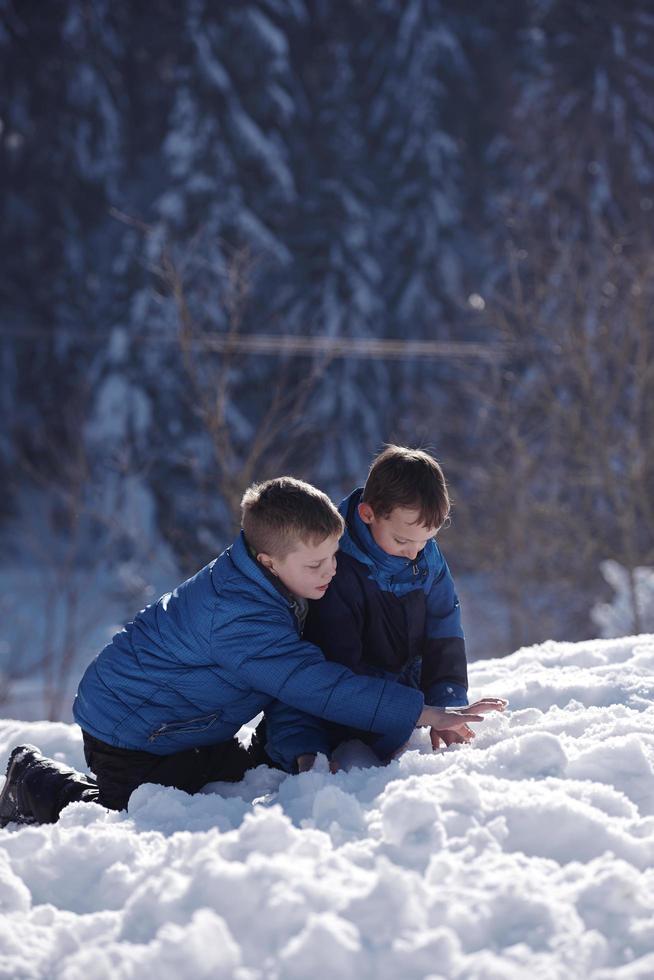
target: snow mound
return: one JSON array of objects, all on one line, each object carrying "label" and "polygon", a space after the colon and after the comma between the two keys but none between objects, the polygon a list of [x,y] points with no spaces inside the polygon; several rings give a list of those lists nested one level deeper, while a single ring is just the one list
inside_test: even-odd
[{"label": "snow mound", "polygon": [[[366,755],[347,745],[341,760],[351,768],[331,776],[323,758],[312,772],[292,778],[261,766],[238,785],[214,784],[194,798],[174,789],[144,785],[132,797],[128,813],[111,813],[91,804],[72,804],[56,826],[8,828],[0,833],[0,979],[131,980],[149,971],[160,980],[303,978],[514,980],[646,980],[654,969],[654,636],[572,643],[549,643],[471,666],[471,693],[508,696],[511,709],[480,724],[475,744],[432,753],[426,732],[416,732],[404,755],[387,767],[360,766]],[[81,741],[74,725],[0,721],[0,764],[18,741],[32,741],[57,759],[82,767]]]}]

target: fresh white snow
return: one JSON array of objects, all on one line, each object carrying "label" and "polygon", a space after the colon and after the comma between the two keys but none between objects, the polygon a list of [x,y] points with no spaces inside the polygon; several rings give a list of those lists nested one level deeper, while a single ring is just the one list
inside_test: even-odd
[{"label": "fresh white snow", "polygon": [[[0,978],[71,980],[262,978],[319,978],[467,980],[652,980],[654,969],[654,635],[570,644],[551,642],[470,667],[472,695],[505,695],[512,703],[504,716],[487,716],[473,745],[431,753],[426,732],[417,732],[402,757],[387,767],[354,767],[331,776],[322,758],[313,772],[293,777],[260,767],[238,785],[215,784],[195,798],[173,789],[143,786],[132,797],[128,813],[111,813],[91,804],[70,805],[56,826],[8,828],[0,833]],[[82,767],[81,741],[75,725],[8,720],[0,722],[0,765],[17,742],[29,740],[63,761]],[[354,744],[344,750],[344,762],[362,761]]]}]

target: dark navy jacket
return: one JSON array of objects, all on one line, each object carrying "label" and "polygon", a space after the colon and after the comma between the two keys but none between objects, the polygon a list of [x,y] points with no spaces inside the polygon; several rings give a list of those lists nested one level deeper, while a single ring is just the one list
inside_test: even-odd
[{"label": "dark navy jacket", "polygon": [[[461,706],[467,704],[467,666],[459,603],[447,564],[435,541],[430,540],[414,561],[389,555],[376,544],[368,526],[359,518],[358,509],[362,491],[358,489],[342,502],[340,509],[346,521],[346,532],[341,540],[336,573],[323,599],[311,603],[304,633],[305,638],[320,646],[328,660],[342,664],[359,674],[376,675],[423,691],[426,703],[438,706]],[[279,704],[266,711],[268,722],[268,751],[276,761],[290,769],[298,754],[317,751],[330,752],[330,737],[325,725]],[[380,756],[391,747],[386,738],[373,745]]]},{"label": "dark navy jacket", "polygon": [[242,534],[232,546],[193,577],[140,612],[89,665],[81,681],[73,709],[75,719],[84,730],[111,745],[164,755],[189,748],[227,740],[275,699],[333,722],[355,726],[397,740],[408,738],[425,703],[421,693],[377,678],[358,676],[343,665],[327,661],[318,647],[301,639],[294,598],[254,560]]}]

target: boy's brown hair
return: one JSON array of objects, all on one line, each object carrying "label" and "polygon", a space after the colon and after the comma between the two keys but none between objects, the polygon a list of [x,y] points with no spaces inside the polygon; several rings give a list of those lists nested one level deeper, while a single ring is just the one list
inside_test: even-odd
[{"label": "boy's brown hair", "polygon": [[288,475],[250,486],[245,492],[241,502],[242,526],[247,541],[256,554],[264,553],[283,560],[294,548],[298,542],[318,544],[330,536],[342,534],[344,529],[343,518],[327,495],[315,487]]},{"label": "boy's brown hair", "polygon": [[438,528],[447,520],[451,506],[444,474],[438,462],[425,451],[389,444],[372,462],[361,499],[371,507],[377,517],[388,517],[396,506],[414,509],[419,512],[418,523],[428,527]]}]

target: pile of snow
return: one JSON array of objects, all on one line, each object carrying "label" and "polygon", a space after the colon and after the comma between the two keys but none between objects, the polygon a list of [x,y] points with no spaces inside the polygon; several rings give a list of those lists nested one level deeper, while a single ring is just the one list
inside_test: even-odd
[{"label": "pile of snow", "polygon": [[[314,772],[292,777],[260,767],[238,785],[215,784],[193,798],[177,790],[144,786],[133,795],[128,813],[111,813],[91,804],[73,804],[56,826],[8,828],[0,833],[0,977],[111,980],[155,976],[160,980],[299,978],[503,980],[645,980],[654,974],[654,636],[573,644],[549,643],[471,666],[472,695],[507,695],[512,703],[504,716],[488,716],[474,744],[431,753],[426,732],[417,732],[404,755],[387,767],[355,768],[330,776],[322,759]],[[81,742],[74,725],[0,721],[0,764],[16,742],[29,740],[69,764],[82,765]]]}]

